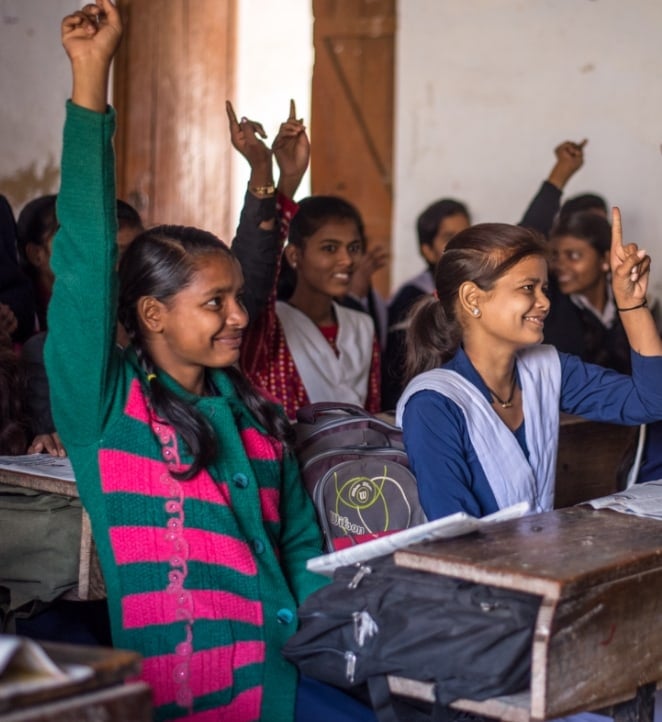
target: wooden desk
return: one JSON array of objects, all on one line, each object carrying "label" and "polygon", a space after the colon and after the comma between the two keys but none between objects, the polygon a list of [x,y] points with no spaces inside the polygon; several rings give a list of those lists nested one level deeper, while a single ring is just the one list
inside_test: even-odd
[{"label": "wooden desk", "polygon": [[613,424],[597,422],[562,413],[560,423],[555,496],[555,508],[568,507],[595,498],[620,491],[617,476],[618,469],[627,449],[634,443],[638,435],[639,427],[629,427]]},{"label": "wooden desk", "polygon": [[[81,520],[81,537],[78,584],[76,588],[65,594],[62,598],[77,600],[96,600],[106,598],[105,587],[94,545],[89,517],[87,513],[83,508]],[[0,469],[0,484],[16,486],[78,499],[79,494],[75,483],[54,478],[25,473],[12,470]]]},{"label": "wooden desk", "polygon": [[93,668],[93,675],[85,680],[0,699],[0,721],[5,722],[78,722],[84,720],[120,720],[124,722],[152,722],[151,688],[143,682],[124,683],[126,679],[137,675],[140,670],[140,655],[134,652],[97,647],[57,644],[44,642],[40,644],[55,662],[61,664],[84,664]]},{"label": "wooden desk", "polygon": [[[395,553],[395,563],[430,572],[541,595],[542,599],[533,641],[531,689],[527,692],[484,701],[458,700],[452,706],[471,712],[514,722],[549,719],[583,710],[603,708],[633,699],[641,688],[651,701],[654,687],[662,677],[662,522],[606,511],[595,511],[585,506],[538,514],[495,524],[468,536],[413,547]],[[389,680],[394,692],[432,701],[433,686],[396,677]]]}]

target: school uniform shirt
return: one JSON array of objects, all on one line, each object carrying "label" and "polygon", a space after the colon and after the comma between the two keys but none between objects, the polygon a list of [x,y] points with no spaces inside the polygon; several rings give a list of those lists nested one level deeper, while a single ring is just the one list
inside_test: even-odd
[{"label": "school uniform shirt", "polygon": [[[302,312],[277,299],[279,264],[274,267],[270,297],[263,312],[247,329],[242,346],[240,365],[246,376],[269,397],[281,404],[290,420],[296,418],[296,410],[310,403],[321,401],[333,401],[357,404],[372,413],[380,411],[380,350],[372,319],[367,313],[333,303],[338,326],[334,349],[319,328]],[[289,225],[298,207],[289,199],[279,195],[278,206],[281,214],[280,239],[276,241],[280,256]]]},{"label": "school uniform shirt", "polygon": [[[481,463],[469,433],[466,418],[460,406],[442,394],[429,390],[421,390],[410,397],[400,412],[405,445],[418,485],[421,503],[428,519],[440,518],[459,511],[478,517],[497,511],[499,507],[489,479]],[[626,425],[635,425],[662,418],[662,388],[659,383],[662,372],[662,357],[644,357],[632,351],[632,376],[626,376],[598,366],[584,363],[577,357],[556,351],[560,365],[560,385],[557,408],[563,412],[580,415],[593,420]],[[485,399],[487,403],[491,403],[491,394],[464,351],[460,349],[452,359],[442,367],[455,372],[472,384]],[[527,446],[526,420],[513,433],[528,462],[531,450]],[[502,449],[494,439],[494,455],[504,454]],[[516,363],[519,384],[519,370]]]},{"label": "school uniform shirt", "polygon": [[143,654],[141,678],[152,686],[156,720],[188,719],[203,722],[214,720],[291,722],[294,714],[298,671],[281,656],[280,648],[296,628],[296,606],[326,580],[305,570],[306,559],[320,553],[321,539],[312,506],[303,489],[295,459],[259,425],[238,396],[230,378],[222,369],[209,372],[217,394],[198,398],[160,370],[158,380],[200,412],[214,429],[219,449],[211,464],[189,481],[178,481],[170,474],[191,462],[173,428],[156,417],[150,407],[145,375],[131,347],[123,353],[115,344],[117,291],[114,159],[111,141],[115,126],[115,112],[95,113],[68,102],[65,127],[61,185],[57,209],[61,225],[53,245],[52,263],[56,279],[49,313],[50,327],[45,350],[55,424],[72,461],[82,502],[89,513],[106,586],[114,645]]}]

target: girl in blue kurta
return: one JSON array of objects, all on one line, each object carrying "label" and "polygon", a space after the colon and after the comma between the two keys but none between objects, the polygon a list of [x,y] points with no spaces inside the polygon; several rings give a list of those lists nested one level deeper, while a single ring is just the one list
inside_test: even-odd
[{"label": "girl in blue kurta", "polygon": [[550,303],[546,294],[548,273],[545,247],[533,230],[502,224],[480,224],[463,231],[450,242],[436,269],[436,294],[414,316],[408,339],[408,371],[411,379],[397,406],[397,421],[403,428],[405,445],[418,482],[421,501],[429,520],[461,511],[479,517],[520,501],[528,502],[533,512],[552,509],[560,411],[600,421],[634,425],[662,418],[662,343],[645,300],[651,259],[634,244],[623,245],[619,210],[614,208],[612,243],[610,258],[614,299],[632,350],[632,376],[627,376],[590,364],[541,344]]}]

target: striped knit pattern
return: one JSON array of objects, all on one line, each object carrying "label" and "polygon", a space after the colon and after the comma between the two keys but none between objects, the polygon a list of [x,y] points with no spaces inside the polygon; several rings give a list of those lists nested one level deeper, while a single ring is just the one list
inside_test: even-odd
[{"label": "striped knit pattern", "polygon": [[190,481],[177,481],[170,472],[191,463],[173,429],[150,411],[143,375],[132,351],[122,353],[114,346],[115,320],[114,187],[111,144],[114,113],[96,114],[68,104],[58,214],[62,226],[54,243],[53,260],[56,282],[50,309],[46,354],[56,426],[71,457],[83,502],[90,515],[108,593],[114,645],[139,651],[144,657],[141,677],[152,685],[157,720],[292,722],[298,674],[280,655],[281,646],[295,630],[297,603],[325,581],[305,571],[305,560],[320,552],[320,539],[312,507],[302,488],[295,460],[262,430],[237,396],[231,381],[221,370],[211,372],[219,396],[195,398],[160,371],[158,379],[204,414],[216,432],[219,452],[213,463]]}]

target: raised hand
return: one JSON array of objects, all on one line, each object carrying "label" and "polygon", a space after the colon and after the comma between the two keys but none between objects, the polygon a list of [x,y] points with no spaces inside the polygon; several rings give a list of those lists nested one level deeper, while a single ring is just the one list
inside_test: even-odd
[{"label": "raised hand", "polygon": [[388,249],[383,244],[376,244],[363,254],[356,267],[349,283],[348,293],[360,299],[366,298],[370,289],[371,277],[376,271],[382,268],[388,263],[389,257]]},{"label": "raised hand", "polygon": [[578,143],[571,141],[565,141],[557,146],[554,151],[557,159],[556,163],[547,180],[562,190],[566,184],[570,179],[582,166],[584,162],[584,148],[589,140],[585,139]]},{"label": "raised hand", "polygon": [[82,9],[64,18],[61,24],[61,33],[62,43],[71,62],[73,77],[72,101],[78,105],[99,112],[104,112],[106,107],[109,71],[111,62],[118,47],[122,36],[122,25],[120,15],[115,5],[109,0],[97,0],[95,4],[87,4]]},{"label": "raised hand", "polygon": [[284,195],[292,197],[308,167],[310,156],[310,145],[302,119],[297,119],[294,100],[290,100],[290,106],[288,119],[280,125],[279,131],[272,145],[273,151],[280,171],[279,188]]},{"label": "raised hand", "polygon": [[617,307],[621,309],[627,309],[645,302],[649,278],[651,260],[644,249],[639,249],[635,243],[623,244],[621,215],[619,208],[614,207],[612,211],[612,239],[610,255],[610,263],[612,274],[612,284]]},{"label": "raised hand", "polygon": [[226,101],[226,112],[228,117],[230,136],[233,147],[244,156],[253,170],[266,171],[268,176],[261,185],[271,184],[272,170],[272,151],[263,141],[267,136],[261,123],[242,117],[240,122],[230,101]]},{"label": "raised hand", "polygon": [[94,60],[107,63],[112,59],[119,44],[122,34],[122,27],[120,15],[115,5],[109,0],[97,0],[96,4],[92,3],[86,5],[80,10],[64,18],[61,25],[61,31],[62,43],[72,63],[81,60]]}]

